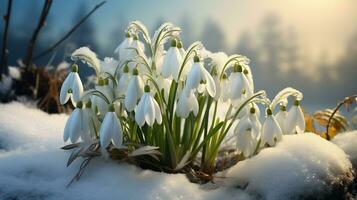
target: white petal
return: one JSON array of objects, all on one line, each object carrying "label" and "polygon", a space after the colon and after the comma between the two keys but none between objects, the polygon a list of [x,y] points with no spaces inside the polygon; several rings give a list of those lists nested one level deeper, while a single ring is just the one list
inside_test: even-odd
[{"label": "white petal", "polygon": [[193,92],[194,91],[191,91],[188,101],[189,105],[189,109],[192,111],[195,116],[197,116],[199,109],[198,101],[197,101],[196,97]]},{"label": "white petal", "polygon": [[285,111],[279,111],[276,115],[275,117],[279,125],[282,130],[283,134],[287,134],[285,126],[285,121],[287,117],[287,112]]},{"label": "white petal", "polygon": [[152,98],[149,94],[146,95],[148,95],[145,100],[145,108],[144,113],[145,119],[148,124],[148,125],[152,126],[155,120],[155,109]]},{"label": "white petal", "polygon": [[178,101],[176,109],[176,113],[179,117],[186,118],[187,118],[190,111],[188,103],[188,98],[186,94],[184,93],[186,92],[182,92]]},{"label": "white petal", "polygon": [[100,129],[100,143],[102,148],[106,148],[109,144],[111,139],[111,135],[112,127],[114,122],[112,121],[114,120],[112,116],[111,112],[107,112],[103,120],[103,122]]},{"label": "white petal", "polygon": [[140,127],[144,125],[145,124],[144,109],[144,101],[146,97],[146,95],[143,95],[143,96],[140,100],[137,107],[136,106],[135,116],[135,120]]},{"label": "white petal", "polygon": [[201,74],[200,63],[197,63],[197,62],[192,65],[192,68],[187,77],[186,87],[189,89],[193,89],[197,88],[200,83],[201,79],[202,81]]},{"label": "white petal", "polygon": [[201,75],[204,79],[206,82],[206,88],[208,92],[211,97],[214,97],[216,93],[216,90],[215,83],[210,73],[202,66],[201,67],[201,71],[202,75]]},{"label": "white petal", "polygon": [[115,113],[116,112],[111,112],[112,118],[113,118],[112,121],[113,122],[112,127],[112,141],[115,147],[120,148],[122,146],[123,140],[123,134],[120,122]]},{"label": "white petal", "polygon": [[72,112],[67,121],[65,126],[64,131],[63,139],[65,142],[69,139],[70,135],[70,127],[72,126],[73,116],[74,116],[73,113],[74,112]]},{"label": "white petal", "polygon": [[82,96],[83,92],[83,86],[79,76],[78,73],[74,73],[73,75],[74,79],[72,85],[72,92],[73,90],[72,97],[74,99],[71,99],[75,102],[78,102]]},{"label": "white petal", "polygon": [[297,120],[297,133],[301,133],[305,131],[305,122],[304,115],[300,107],[301,106],[298,106],[298,110],[297,115],[298,115]]},{"label": "white petal", "polygon": [[125,95],[125,106],[128,111],[133,111],[137,102],[138,98],[136,83],[136,81],[135,77],[132,77],[129,82],[127,91]]},{"label": "white petal", "polygon": [[70,97],[70,93],[69,95],[68,91],[70,88],[73,82],[73,74],[75,74],[71,72],[66,78],[63,83],[61,87],[60,94],[60,102],[61,104],[65,104],[69,99]]},{"label": "white petal", "polygon": [[80,136],[81,128],[81,116],[82,118],[81,111],[82,113],[81,109],[77,108],[72,112],[73,118],[71,124],[70,128],[69,126],[70,139],[72,143],[73,143],[77,142]]},{"label": "white petal", "polygon": [[162,117],[160,108],[157,102],[156,101],[155,99],[153,102],[154,103],[155,111],[155,117],[158,124],[161,124],[162,122]]}]

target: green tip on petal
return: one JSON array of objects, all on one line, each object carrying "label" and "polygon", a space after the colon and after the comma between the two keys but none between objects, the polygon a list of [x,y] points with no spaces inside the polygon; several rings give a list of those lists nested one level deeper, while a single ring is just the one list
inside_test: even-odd
[{"label": "green tip on petal", "polygon": [[294,106],[299,106],[300,105],[300,101],[299,100],[295,100],[293,103]]},{"label": "green tip on petal", "polygon": [[253,114],[255,113],[255,108],[253,107],[250,108],[250,113]]},{"label": "green tip on petal", "polygon": [[272,111],[269,107],[266,112],[268,113],[266,114],[270,116],[271,114],[272,116]]},{"label": "green tip on petal", "polygon": [[129,66],[126,64],[123,69],[124,74],[125,73],[129,73]]},{"label": "green tip on petal", "polygon": [[83,106],[83,102],[82,101],[78,101],[76,105],[76,107],[81,109]]},{"label": "green tip on petal", "polygon": [[126,38],[130,38],[131,36],[129,32],[126,32],[125,35]]},{"label": "green tip on petal", "polygon": [[76,64],[72,64],[71,69],[72,67],[72,72],[78,72],[78,65]]},{"label": "green tip on petal", "polygon": [[144,88],[144,92],[146,93],[150,92],[150,86],[149,85],[145,85]]},{"label": "green tip on petal", "polygon": [[180,48],[178,49],[183,48],[183,44],[182,41],[179,41],[177,44],[177,47]]},{"label": "green tip on petal", "polygon": [[196,55],[194,57],[194,61],[195,63],[200,62],[200,58]]},{"label": "green tip on petal", "polygon": [[171,42],[171,47],[177,47],[177,43],[176,39],[172,39]]},{"label": "green tip on petal", "polygon": [[92,106],[92,102],[89,100],[85,105],[86,108],[91,108]]},{"label": "green tip on petal", "polygon": [[238,62],[234,64],[233,69],[234,72],[242,72],[242,67]]},{"label": "green tip on petal", "polygon": [[138,40],[138,36],[136,35],[134,35],[133,38],[134,40]]},{"label": "green tip on petal", "polygon": [[282,111],[286,111],[286,106],[282,105],[280,107],[281,112]]},{"label": "green tip on petal", "polygon": [[111,112],[115,112],[115,108],[113,104],[110,104],[108,108],[108,111]]},{"label": "green tip on petal", "polygon": [[139,69],[135,68],[133,70],[133,75],[136,76],[139,74],[138,70]]}]

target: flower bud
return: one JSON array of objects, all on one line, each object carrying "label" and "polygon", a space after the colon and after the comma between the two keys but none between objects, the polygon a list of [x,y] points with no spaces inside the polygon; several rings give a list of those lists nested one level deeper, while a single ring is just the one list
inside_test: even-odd
[{"label": "flower bud", "polygon": [[254,107],[251,107],[250,109],[250,113],[253,114],[256,112]]}]

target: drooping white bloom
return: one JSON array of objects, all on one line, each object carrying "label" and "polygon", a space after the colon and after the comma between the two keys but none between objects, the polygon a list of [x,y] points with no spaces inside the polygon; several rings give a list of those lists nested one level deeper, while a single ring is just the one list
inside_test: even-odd
[{"label": "drooping white bloom", "polygon": [[158,124],[161,124],[162,120],[162,118],[160,108],[158,104],[155,99],[151,96],[150,91],[150,86],[146,85],[144,89],[145,92],[141,98],[136,109],[135,116],[135,120],[139,126],[143,126],[145,122],[150,126],[154,125],[155,119]]},{"label": "drooping white bloom", "polygon": [[192,90],[187,90],[187,88],[184,88],[180,95],[179,99],[177,104],[176,111],[177,116],[184,118],[186,118],[188,117],[190,112],[192,111],[195,116],[197,116],[199,108],[198,102],[194,94],[194,91]]},{"label": "drooping white bloom", "polygon": [[[100,123],[97,116],[96,115],[92,108],[92,104],[90,100],[89,102],[87,102],[85,107],[83,110],[83,126],[86,134],[84,135],[88,135],[90,140],[96,137],[96,133],[97,135],[99,132]],[[87,139],[88,141],[88,138]]]},{"label": "drooping white bloom", "polygon": [[125,38],[119,46],[115,49],[114,53],[118,54],[118,57],[120,61],[125,61],[131,59],[133,56],[133,50],[127,49],[132,47],[132,44],[133,40],[130,34],[131,33],[126,33],[125,36]]},{"label": "drooping white bloom", "polygon": [[216,90],[216,94],[214,97],[214,98],[217,102],[219,99],[225,102],[229,100],[230,91],[229,82],[226,74],[223,74],[222,78],[221,79],[219,74],[214,74],[213,77],[215,84]]},{"label": "drooping white bloom", "polygon": [[300,133],[304,132],[305,128],[305,124],[304,115],[299,105],[299,101],[295,99],[294,103],[288,112],[285,122],[284,126],[286,130],[286,134],[291,134]]},{"label": "drooping white bloom", "polygon": [[198,56],[194,56],[194,63],[187,77],[186,86],[188,90],[190,90],[197,89],[200,84],[203,83],[205,88],[210,96],[214,97],[216,93],[216,90],[215,83],[210,73],[205,69]]},{"label": "drooping white bloom", "polygon": [[230,89],[231,87],[230,94],[231,92],[230,98],[232,102],[232,104],[236,106],[242,99],[249,98],[253,93],[252,88],[251,88],[248,80],[242,71],[242,67],[237,63],[234,67],[233,71],[230,76],[229,81],[230,79]]},{"label": "drooping white bloom", "polygon": [[288,112],[287,113],[286,108],[283,104],[282,106],[281,104],[279,112],[275,115],[275,117],[281,129],[283,134],[287,134],[287,132],[285,126],[285,122],[287,118]]},{"label": "drooping white bloom", "polygon": [[254,107],[250,108],[250,112],[246,117],[239,121],[234,131],[234,133],[236,136],[237,141],[236,142],[237,148],[242,152],[245,157],[248,157],[252,155],[257,147],[258,142],[260,135],[261,124],[260,123]]},{"label": "drooping white bloom", "polygon": [[114,107],[112,104],[109,108],[109,112],[107,112],[103,120],[100,130],[100,144],[102,149],[106,148],[110,143],[111,141],[115,147],[119,148],[122,146],[123,138],[123,133],[120,121],[119,120],[115,113]]},{"label": "drooping white bloom", "polygon": [[89,125],[88,116],[85,115],[83,108],[82,110],[83,104],[80,100],[77,104],[77,108],[73,111],[67,121],[65,126],[63,138],[65,142],[69,139],[70,139],[72,143],[76,143],[79,139],[80,138],[85,142],[87,142],[91,140],[90,124]]},{"label": "drooping white bloom", "polygon": [[262,126],[261,137],[261,143],[263,146],[267,144],[271,146],[273,146],[277,143],[276,142],[281,140],[282,138],[282,131],[278,123],[272,113],[271,109],[268,108],[267,111],[267,116]]},{"label": "drooping white bloom", "polygon": [[82,83],[78,74],[78,66],[74,64],[73,66],[72,64],[72,72],[69,73],[69,74],[64,81],[61,87],[60,96],[60,103],[63,104],[65,104],[71,97],[71,101],[73,105],[76,105],[76,101],[77,103],[80,99],[83,93],[83,87]]},{"label": "drooping white bloom", "polygon": [[119,97],[125,94],[127,90],[129,82],[131,77],[129,73],[129,67],[126,65],[123,70],[123,72],[121,76],[117,85],[116,92],[116,96]]},{"label": "drooping white bloom", "polygon": [[[171,43],[171,46],[167,52],[164,59],[162,66],[161,73],[164,78],[169,78],[171,77],[177,81],[181,65],[182,61],[182,57],[177,47],[177,43],[175,39],[173,39]],[[182,76],[181,79],[182,81]]]},{"label": "drooping white bloom", "polygon": [[138,70],[136,69],[133,70],[133,75],[130,79],[128,86],[128,88],[125,94],[125,106],[128,111],[133,111],[135,108],[137,102],[143,94],[144,84],[142,79],[138,74]]},{"label": "drooping white bloom", "polygon": [[253,154],[256,147],[254,140],[255,140],[253,134],[259,130],[256,130],[254,129],[251,122],[248,117],[238,122],[238,123],[234,130],[234,134],[236,135],[236,141],[237,149],[241,152],[242,152],[245,157],[248,157],[252,155]]}]

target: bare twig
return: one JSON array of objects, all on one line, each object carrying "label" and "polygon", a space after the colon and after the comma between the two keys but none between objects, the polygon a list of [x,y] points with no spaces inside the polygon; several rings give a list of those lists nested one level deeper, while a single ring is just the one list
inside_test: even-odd
[{"label": "bare twig", "polygon": [[355,95],[349,96],[345,98],[337,104],[337,105],[330,116],[328,120],[328,122],[326,128],[326,139],[329,140],[331,139],[329,133],[329,129],[331,121],[332,120],[334,116],[340,108],[341,107],[344,105],[348,105],[353,103],[355,100],[353,99],[357,98],[357,94]]},{"label": "bare twig", "polygon": [[40,58],[46,55],[52,51],[64,41],[74,32],[75,32],[78,27],[83,23],[99,8],[107,2],[105,1],[103,1],[97,5],[86,15],[76,24],[59,40],[54,44],[46,50],[40,53],[34,57],[35,60]]},{"label": "bare twig", "polygon": [[37,38],[40,31],[43,26],[45,25],[46,19],[48,15],[52,4],[52,0],[45,0],[45,1],[40,17],[39,21],[36,28],[33,33],[28,45],[26,56],[24,62],[24,63],[27,68],[31,65],[33,54],[33,53],[36,43]]},{"label": "bare twig", "polygon": [[4,18],[5,25],[3,38],[3,42],[1,55],[0,64],[0,80],[3,73],[7,75],[8,73],[7,61],[8,51],[7,46],[8,36],[8,32],[10,21],[12,4],[12,0],[8,0],[7,12],[5,16],[4,14],[3,20]]}]

